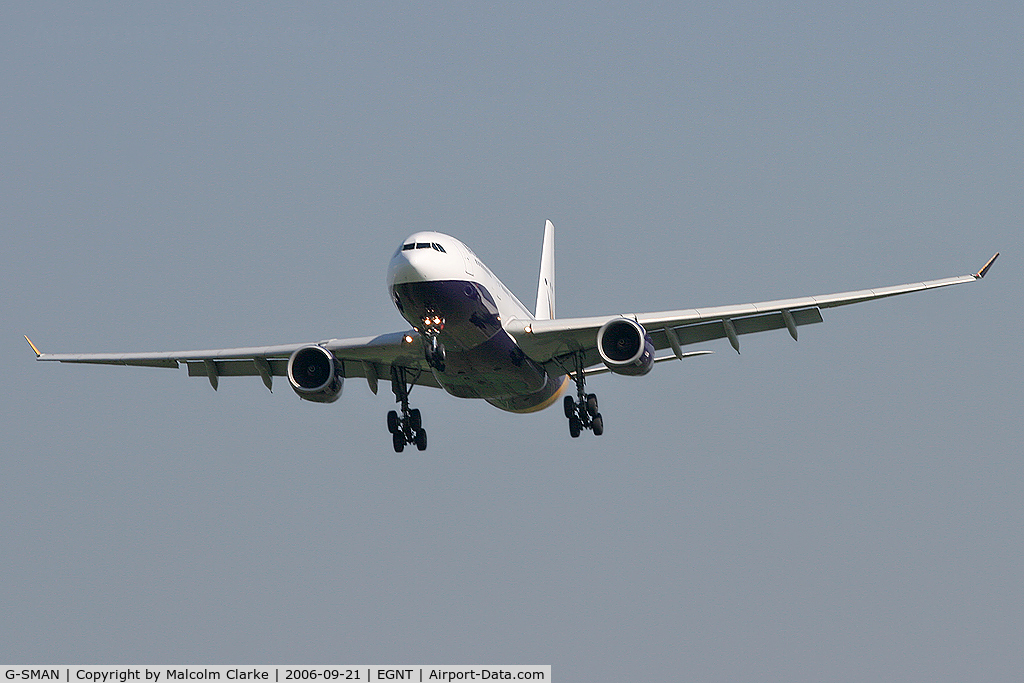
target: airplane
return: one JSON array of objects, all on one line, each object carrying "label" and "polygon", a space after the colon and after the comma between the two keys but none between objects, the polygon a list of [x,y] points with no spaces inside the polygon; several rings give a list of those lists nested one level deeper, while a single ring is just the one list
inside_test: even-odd
[{"label": "airplane", "polygon": [[[176,368],[184,362],[191,377],[206,377],[215,391],[221,377],[258,376],[271,391],[274,376],[284,376],[301,400],[330,404],[340,398],[345,378],[364,378],[374,395],[380,380],[389,381],[400,410],[389,410],[386,421],[396,453],[413,444],[422,452],[428,444],[420,410],[410,408],[409,395],[414,386],[441,388],[456,397],[482,399],[501,410],[525,414],[545,409],[561,398],[571,437],[578,438],[584,429],[600,437],[605,429],[596,394],[586,392],[586,378],[601,373],[643,377],[656,363],[705,355],[713,351],[683,351],[685,346],[724,338],[739,353],[741,335],[785,328],[796,341],[799,327],[822,322],[822,309],[981,280],[999,256],[998,252],[975,274],[880,288],[746,304],[643,313],[614,314],[580,318],[555,318],[554,225],[545,221],[536,305],[532,313],[459,239],[437,232],[418,232],[405,239],[390,259],[386,281],[392,301],[411,329],[378,336],[256,347],[175,352],[66,354],[43,353],[25,336],[38,361]],[[575,383],[575,395],[565,392]]]}]

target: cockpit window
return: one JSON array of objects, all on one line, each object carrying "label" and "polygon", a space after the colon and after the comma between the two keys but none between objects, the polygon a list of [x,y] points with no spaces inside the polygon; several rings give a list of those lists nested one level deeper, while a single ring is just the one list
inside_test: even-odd
[{"label": "cockpit window", "polygon": [[442,245],[435,243],[407,243],[402,245],[402,246],[398,251],[416,250],[423,249],[432,249],[443,253],[447,253]]}]

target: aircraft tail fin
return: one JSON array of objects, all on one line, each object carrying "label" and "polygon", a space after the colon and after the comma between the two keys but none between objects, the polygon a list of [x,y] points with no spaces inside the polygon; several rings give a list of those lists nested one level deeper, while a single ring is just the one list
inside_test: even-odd
[{"label": "aircraft tail fin", "polygon": [[537,320],[547,320],[555,318],[554,262],[554,227],[551,221],[547,220],[545,226],[543,241],[537,299],[535,316]]}]

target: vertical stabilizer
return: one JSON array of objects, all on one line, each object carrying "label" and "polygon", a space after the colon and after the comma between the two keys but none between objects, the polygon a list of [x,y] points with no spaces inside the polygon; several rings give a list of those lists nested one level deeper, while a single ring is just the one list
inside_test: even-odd
[{"label": "vertical stabilizer", "polygon": [[535,318],[539,320],[555,319],[554,263],[554,226],[549,219],[545,225],[540,270]]}]

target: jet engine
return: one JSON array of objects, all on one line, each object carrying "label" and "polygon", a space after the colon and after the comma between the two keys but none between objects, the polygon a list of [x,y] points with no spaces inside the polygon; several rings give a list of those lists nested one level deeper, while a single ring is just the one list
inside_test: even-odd
[{"label": "jet engine", "polygon": [[597,332],[597,346],[600,356],[612,373],[636,376],[647,374],[653,366],[655,349],[650,336],[642,325],[632,319],[622,317],[607,321]]},{"label": "jet engine", "polygon": [[314,402],[329,403],[336,401],[342,393],[344,379],[341,375],[339,363],[330,351],[317,345],[308,345],[300,348],[293,352],[289,359],[287,367],[287,377],[293,389],[300,398]]}]

